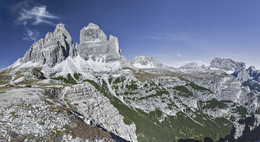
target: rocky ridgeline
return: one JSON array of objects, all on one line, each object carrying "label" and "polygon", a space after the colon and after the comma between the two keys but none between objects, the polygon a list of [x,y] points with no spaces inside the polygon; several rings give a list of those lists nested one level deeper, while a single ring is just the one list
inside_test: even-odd
[{"label": "rocky ridgeline", "polygon": [[46,64],[49,66],[53,66],[61,62],[67,58],[68,56],[74,57],[77,53],[75,49],[70,35],[66,29],[65,28],[63,24],[58,24],[56,27],[55,31],[52,33],[47,33],[44,39],[41,39],[33,44],[23,57],[22,62],[27,62],[31,61],[34,62],[38,62],[42,64]]},{"label": "rocky ridgeline", "polygon": [[260,74],[260,70],[258,70],[253,66],[248,67],[250,68],[246,68],[246,64],[242,62],[238,62],[234,61],[231,59],[226,59],[216,58],[211,61],[210,66],[211,68],[215,68],[222,69],[226,71],[233,71],[232,75],[236,77],[240,81],[250,87],[250,89],[257,90],[259,90]]},{"label": "rocky ridgeline", "polygon": [[216,58],[214,59],[210,62],[210,67],[222,69],[228,71],[230,70],[235,71],[245,68],[246,68],[246,64],[242,62],[236,62],[230,59]]},{"label": "rocky ridgeline", "polygon": [[39,63],[43,65],[54,66],[59,63],[63,61],[68,57],[74,57],[80,55],[83,59],[87,59],[91,58],[95,60],[101,59],[106,61],[117,60],[121,58],[121,52],[119,49],[118,38],[111,35],[107,41],[107,37],[104,32],[100,29],[98,25],[91,23],[88,26],[83,28],[80,33],[80,44],[76,44],[75,48],[71,37],[69,33],[65,28],[64,24],[58,24],[55,29],[53,33],[47,33],[45,37],[34,43],[26,53],[21,61],[25,63],[30,61]]},{"label": "rocky ridgeline", "polygon": [[155,58],[146,56],[137,56],[135,57],[128,62],[134,67],[139,68],[154,68],[163,69],[168,68],[168,69],[170,68],[156,60]]}]

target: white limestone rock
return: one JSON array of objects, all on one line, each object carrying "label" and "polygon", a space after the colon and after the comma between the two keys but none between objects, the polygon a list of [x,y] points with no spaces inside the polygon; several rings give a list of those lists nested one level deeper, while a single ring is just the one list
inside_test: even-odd
[{"label": "white limestone rock", "polygon": [[108,41],[107,37],[104,32],[100,29],[98,25],[91,23],[88,26],[83,28],[80,32],[80,44],[76,46],[76,48],[80,56],[86,60],[89,60],[87,59],[91,58],[94,60],[102,60],[106,62],[118,60],[121,58],[121,52],[119,49],[119,45],[117,37],[115,37],[111,35]]},{"label": "white limestone rock", "polygon": [[53,66],[61,62],[70,56],[73,57],[76,55],[76,52],[70,35],[63,24],[58,24],[56,27],[55,31],[52,33],[47,33],[44,39],[41,39],[33,44],[30,48],[26,53],[22,59],[22,63],[23,61],[25,63],[30,61],[37,62],[41,63],[42,65],[45,64],[49,66]]},{"label": "white limestone rock", "polygon": [[228,71],[233,70],[231,71],[236,71],[241,69],[245,69],[246,68],[246,64],[242,62],[236,62],[230,59],[216,58],[215,58],[211,61],[210,66],[211,68],[215,68],[222,69]]},{"label": "white limestone rock", "polygon": [[0,137],[1,141],[8,141],[6,138],[10,136],[9,132],[14,132],[19,135],[25,135],[32,134],[35,136],[45,137],[55,130],[63,130],[64,127],[69,124],[70,121],[68,115],[65,113],[59,113],[52,111],[52,107],[44,99],[44,94],[43,96],[44,89],[34,88],[15,88],[13,89],[9,89],[4,92],[0,92]]},{"label": "white limestone rock", "polygon": [[76,107],[78,112],[82,114],[86,118],[101,126],[111,132],[112,132],[129,141],[137,142],[137,137],[135,132],[136,128],[135,124],[126,125],[123,120],[124,118],[123,116],[119,114],[119,112],[110,102],[108,98],[107,98],[102,94],[93,86],[88,83],[83,83],[85,84],[76,85],[72,87],[68,88],[70,87],[65,88],[64,93],[65,94],[64,99],[66,100]]},{"label": "white limestone rock", "polygon": [[131,65],[137,68],[145,69],[154,68],[160,69],[165,68],[170,68],[156,60],[155,58],[146,56],[136,56],[136,57],[132,59],[129,61]]}]

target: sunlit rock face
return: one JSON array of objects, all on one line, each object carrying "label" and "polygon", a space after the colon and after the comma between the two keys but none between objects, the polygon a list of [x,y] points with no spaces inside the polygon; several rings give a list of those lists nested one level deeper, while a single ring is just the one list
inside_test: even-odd
[{"label": "sunlit rock face", "polygon": [[246,64],[242,62],[236,62],[230,59],[229,59],[216,58],[212,60],[210,64],[210,67],[215,68],[217,68],[222,69],[227,71],[231,70],[234,71],[239,70],[245,68],[246,68]]},{"label": "sunlit rock face", "polygon": [[69,33],[65,28],[66,27],[62,24],[58,24],[56,27],[55,31],[52,33],[47,33],[45,37],[46,38],[41,39],[33,44],[30,48],[26,53],[22,60],[24,62],[32,61],[33,62],[38,62],[42,64],[46,64],[49,66],[53,66],[61,62],[67,58],[69,56],[73,57],[77,54],[76,53],[71,37]]},{"label": "sunlit rock face", "polygon": [[107,37],[104,32],[100,29],[98,25],[91,23],[88,26],[83,28],[80,32],[80,44],[75,46],[78,51],[78,54],[83,58],[87,60],[87,59],[91,58],[94,60],[102,60],[106,62],[117,60],[121,58],[121,54],[119,48],[118,38],[111,35],[110,36],[108,41]]},{"label": "sunlit rock face", "polygon": [[77,111],[83,115],[88,119],[93,121],[96,123],[101,125],[109,131],[112,132],[129,141],[137,142],[137,137],[135,133],[136,129],[136,128],[135,124],[127,125],[125,124],[123,120],[124,118],[119,112],[111,103],[108,98],[107,98],[102,94],[93,86],[87,83],[86,84],[76,85],[72,87],[67,87],[64,91],[66,95],[65,94],[65,99],[72,104],[79,104],[77,107]]},{"label": "sunlit rock face", "polygon": [[143,56],[137,56],[129,61],[131,65],[137,68],[168,68],[167,66],[161,63],[154,58],[153,57]]}]

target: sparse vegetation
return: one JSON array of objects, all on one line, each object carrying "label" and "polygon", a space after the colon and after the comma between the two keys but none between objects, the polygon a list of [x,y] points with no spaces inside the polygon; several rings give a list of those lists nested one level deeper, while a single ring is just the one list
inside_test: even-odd
[{"label": "sparse vegetation", "polygon": [[0,72],[0,84],[6,84],[10,81],[12,77],[9,75],[8,74],[8,70],[6,69],[1,71]]},{"label": "sparse vegetation", "polygon": [[118,84],[123,82],[127,79],[124,77],[119,77],[115,79],[113,83],[114,84]]},{"label": "sparse vegetation", "polygon": [[34,138],[34,135],[32,134],[28,134],[27,136],[27,140],[28,139],[30,140]]},{"label": "sparse vegetation", "polygon": [[238,112],[241,117],[244,118],[246,117],[246,113],[247,115],[248,113],[246,108],[242,106],[238,106],[237,108],[236,106],[236,112]]},{"label": "sparse vegetation", "polygon": [[41,121],[37,123],[40,125],[45,125],[45,122]]},{"label": "sparse vegetation", "polygon": [[130,85],[126,85],[126,89],[127,88],[130,90],[134,90],[138,89],[138,85],[136,83],[132,82],[131,81]]},{"label": "sparse vegetation", "polygon": [[79,81],[81,79],[79,78],[83,76],[79,73],[74,73],[74,78]]},{"label": "sparse vegetation", "polygon": [[[93,81],[87,80],[94,86],[107,97],[108,97],[110,101],[118,110],[120,114],[124,116],[124,123],[128,124],[135,123],[136,127],[136,133],[138,137],[138,141],[150,142],[151,141],[176,141],[181,138],[192,138],[200,140],[204,140],[204,137],[209,136],[213,139],[216,140],[224,136],[229,133],[232,127],[231,123],[225,119],[220,119],[210,120],[206,118],[202,112],[197,112],[194,115],[199,117],[193,118],[197,121],[205,125],[203,126],[196,123],[188,117],[182,112],[177,113],[177,117],[172,116],[168,116],[161,122],[159,122],[160,118],[162,119],[162,114],[163,114],[160,110],[156,110],[149,113],[149,114],[139,109],[134,109],[127,106],[123,103],[117,98],[110,94],[107,88],[105,81],[103,81],[102,86],[98,84]],[[191,93],[187,88],[183,86],[184,87],[180,87],[174,88],[183,93],[187,94]],[[167,94],[170,92],[164,92],[167,91],[163,89],[156,92],[159,93],[155,95],[159,96],[162,94]],[[208,126],[210,127],[204,127]]]},{"label": "sparse vegetation", "polygon": [[178,95],[185,97],[193,97],[193,93],[188,89],[184,86],[176,86],[172,89],[179,91]]},{"label": "sparse vegetation", "polygon": [[194,89],[198,91],[207,91],[211,93],[214,93],[212,91],[206,88],[199,86],[192,82],[188,84],[185,86],[190,86]]},{"label": "sparse vegetation", "polygon": [[[77,81],[73,79],[73,78],[70,73],[68,75],[67,73],[67,78],[65,78],[62,76],[60,76],[52,79],[63,81],[65,83],[73,84],[77,84]],[[76,74],[76,76],[77,76],[77,75]]]},{"label": "sparse vegetation", "polygon": [[214,98],[211,100],[203,102],[201,100],[200,103],[201,104],[203,109],[214,109],[212,110],[220,109],[224,109],[228,107],[223,101],[219,101]]},{"label": "sparse vegetation", "polygon": [[32,71],[34,76],[35,76],[39,79],[46,79],[41,71],[43,69],[39,68],[33,68]]},{"label": "sparse vegetation", "polygon": [[18,116],[17,114],[16,116],[16,112],[10,112],[10,113],[14,119],[19,117]]},{"label": "sparse vegetation", "polygon": [[135,77],[140,81],[143,81],[150,80],[158,76],[159,75],[155,75],[150,73],[142,72],[144,73],[138,73],[134,72]]},{"label": "sparse vegetation", "polygon": [[140,97],[139,100],[147,99],[152,97],[161,96],[164,94],[169,95],[169,93],[166,89],[162,88],[164,89],[160,89],[156,90],[156,94],[148,95],[150,96]]}]

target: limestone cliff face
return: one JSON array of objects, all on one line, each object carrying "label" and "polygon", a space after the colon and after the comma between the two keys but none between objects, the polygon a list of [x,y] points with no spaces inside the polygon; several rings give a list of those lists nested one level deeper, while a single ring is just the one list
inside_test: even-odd
[{"label": "limestone cliff face", "polygon": [[83,28],[80,32],[80,44],[75,46],[78,52],[78,53],[81,57],[87,60],[87,59],[91,58],[94,60],[102,60],[107,62],[117,60],[121,58],[121,54],[119,48],[118,38],[111,35],[110,36],[108,41],[107,37],[104,32],[100,29],[98,25],[91,23],[88,26]]},{"label": "limestone cliff face", "polygon": [[74,57],[76,54],[76,52],[70,35],[63,24],[58,24],[56,27],[55,31],[52,33],[47,33],[45,37],[46,38],[41,39],[33,44],[28,51],[27,51],[22,60],[24,62],[32,61],[34,62],[38,62],[42,64],[46,64],[49,66],[53,66],[61,62],[67,58],[69,56]]},{"label": "limestone cliff face", "polygon": [[63,61],[68,57],[74,57],[79,54],[83,59],[88,60],[88,59],[99,60],[106,62],[113,61],[121,59],[121,52],[119,48],[118,38],[110,35],[108,40],[104,32],[100,29],[98,25],[91,23],[88,26],[83,28],[80,33],[80,44],[76,44],[76,48],[75,48],[70,35],[63,24],[58,24],[54,32],[46,34],[45,38],[41,39],[33,44],[23,57],[22,62],[30,62],[28,61],[36,62],[50,66],[54,66],[59,63]]}]

